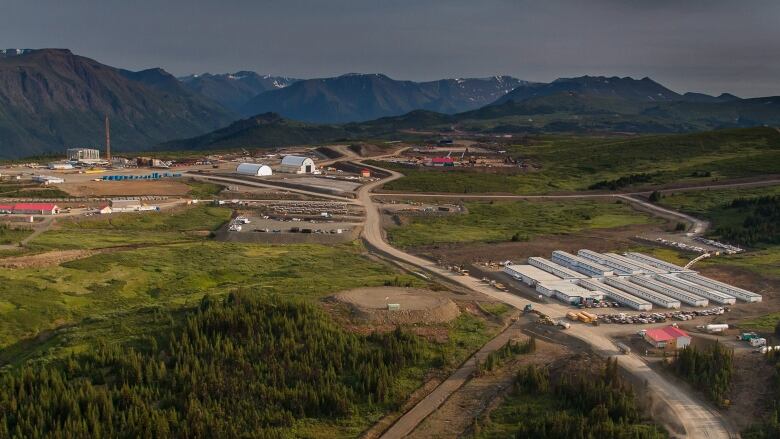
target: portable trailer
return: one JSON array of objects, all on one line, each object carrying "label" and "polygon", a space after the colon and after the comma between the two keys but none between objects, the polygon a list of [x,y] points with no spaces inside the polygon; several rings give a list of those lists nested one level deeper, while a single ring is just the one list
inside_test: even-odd
[{"label": "portable trailer", "polygon": [[541,257],[528,257],[528,264],[558,277],[565,279],[576,279],[587,278],[587,276]]},{"label": "portable trailer", "polygon": [[737,301],[735,297],[685,280],[684,280],[670,274],[661,274],[654,277],[656,280],[707,298],[717,303],[724,304],[733,304]]},{"label": "portable trailer", "polygon": [[678,309],[682,306],[680,300],[674,299],[657,292],[636,284],[631,283],[623,278],[615,277],[606,277],[602,280],[607,284],[614,287],[636,296],[647,300],[656,305],[666,308],[674,309]]},{"label": "portable trailer", "polygon": [[592,277],[600,277],[613,275],[614,271],[610,268],[584,258],[559,250],[555,250],[552,254],[552,261],[556,263],[562,264],[574,270]]},{"label": "portable trailer", "polygon": [[678,277],[696,284],[701,285],[726,294],[734,296],[739,299],[751,303],[762,301],[762,296],[753,292],[732,286],[725,283],[708,278],[695,273],[680,273]]},{"label": "portable trailer", "polygon": [[643,273],[650,274],[658,274],[667,273],[667,271],[644,263],[640,261],[623,256],[616,253],[605,253],[605,255],[615,260],[635,267]]},{"label": "portable trailer", "polygon": [[689,292],[655,280],[647,276],[631,276],[629,279],[631,282],[651,290],[656,291],[672,298],[680,300],[681,302],[692,306],[701,307],[705,307],[709,305],[709,300]]},{"label": "portable trailer", "polygon": [[586,289],[602,292],[604,295],[621,304],[640,311],[648,311],[652,309],[652,304],[649,302],[643,299],[619,290],[594,279],[584,279],[577,282]]},{"label": "portable trailer", "polygon": [[577,256],[597,263],[608,268],[611,268],[617,274],[631,275],[632,274],[641,274],[642,270],[632,264],[628,264],[618,260],[615,260],[608,256],[588,249],[581,249],[577,252]]},{"label": "portable trailer", "polygon": [[627,257],[644,263],[673,273],[682,272],[692,272],[692,270],[687,269],[671,263],[646,255],[641,253],[632,252],[628,252],[624,254]]}]

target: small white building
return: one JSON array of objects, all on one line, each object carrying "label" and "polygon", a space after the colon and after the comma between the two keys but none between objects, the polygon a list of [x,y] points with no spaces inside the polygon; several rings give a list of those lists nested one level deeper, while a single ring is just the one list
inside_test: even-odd
[{"label": "small white building", "polygon": [[272,176],[272,169],[268,166],[263,164],[255,163],[240,163],[236,169],[236,173],[241,174],[247,175],[262,176]]},{"label": "small white building", "polygon": [[316,169],[314,161],[308,157],[290,155],[283,157],[279,171],[284,172],[300,174],[309,173],[314,173]]},{"label": "small white building", "polygon": [[64,183],[64,179],[60,177],[41,175],[34,175],[31,179],[35,182],[42,183],[46,185],[51,184],[59,184]]},{"label": "small white building", "polygon": [[48,168],[52,170],[69,170],[74,169],[74,167],[71,163],[63,162],[53,162],[48,164]]}]

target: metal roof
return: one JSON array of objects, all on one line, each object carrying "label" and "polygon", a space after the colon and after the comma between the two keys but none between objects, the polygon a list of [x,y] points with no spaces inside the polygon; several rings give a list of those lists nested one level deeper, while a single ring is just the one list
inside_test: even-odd
[{"label": "metal roof", "polygon": [[304,163],[307,161],[305,160],[314,161],[308,157],[290,155],[283,157],[281,164],[287,166],[296,166],[296,167],[304,165]]}]

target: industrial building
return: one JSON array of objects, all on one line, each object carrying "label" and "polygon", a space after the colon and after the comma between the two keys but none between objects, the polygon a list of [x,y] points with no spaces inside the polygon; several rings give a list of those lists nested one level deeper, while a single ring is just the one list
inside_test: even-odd
[{"label": "industrial building", "polygon": [[546,259],[541,257],[530,257],[528,260],[528,264],[535,267],[552,274],[560,278],[567,279],[578,279],[587,278],[588,276],[569,269]]},{"label": "industrial building", "polygon": [[64,179],[60,177],[41,175],[34,175],[32,178],[33,181],[47,185],[52,184],[59,184],[64,183]]},{"label": "industrial building", "polygon": [[59,213],[60,209],[56,204],[50,203],[18,203],[14,204],[0,204],[0,213],[11,214],[42,215],[54,215]]},{"label": "industrial building", "polygon": [[633,276],[629,278],[631,282],[651,290],[659,292],[667,296],[677,299],[686,304],[697,307],[706,307],[709,303],[708,299],[699,296],[684,290],[679,289],[667,284],[656,281],[650,277],[644,276]]},{"label": "industrial building", "polygon": [[682,273],[678,275],[678,277],[685,280],[707,287],[726,294],[734,296],[739,299],[751,303],[762,301],[762,296],[753,292],[739,288],[693,273]]},{"label": "industrial building", "polygon": [[642,286],[629,282],[625,277],[621,276],[622,277],[604,277],[603,282],[611,286],[631,294],[637,297],[645,299],[656,305],[666,308],[674,309],[678,309],[682,306],[679,300],[671,298],[660,293],[646,288]]},{"label": "industrial building", "polygon": [[602,293],[606,296],[622,305],[641,311],[648,311],[652,309],[652,304],[648,301],[605,284],[595,279],[582,279],[577,281],[579,285],[592,291],[598,291]]},{"label": "industrial building", "polygon": [[646,274],[654,274],[667,273],[667,271],[661,269],[644,263],[637,260],[631,259],[624,256],[614,253],[605,253],[605,256],[608,256],[612,259],[634,267]]},{"label": "industrial building", "polygon": [[272,176],[272,171],[271,167],[263,164],[255,163],[240,163],[236,169],[236,173],[247,175],[260,176]]},{"label": "industrial building", "polygon": [[68,161],[83,163],[95,163],[101,161],[100,156],[100,152],[98,149],[86,148],[69,148],[66,152]]},{"label": "industrial building", "polygon": [[660,274],[654,277],[656,280],[709,299],[714,302],[722,304],[734,304],[737,299],[733,296],[684,280],[670,274]]},{"label": "industrial building", "polygon": [[676,265],[644,254],[633,252],[629,252],[624,255],[629,258],[666,271],[668,273],[687,272],[691,272],[693,271]]},{"label": "industrial building", "polygon": [[673,326],[668,326],[661,328],[652,328],[645,331],[643,338],[654,347],[660,349],[668,349],[672,350],[685,348],[691,343],[691,336],[678,328]]},{"label": "industrial building", "polygon": [[612,269],[597,263],[578,256],[573,255],[564,251],[556,250],[552,254],[552,261],[565,266],[574,270],[592,277],[601,277],[614,275],[614,271]]},{"label": "industrial building", "polygon": [[605,267],[613,269],[617,275],[623,274],[624,275],[640,274],[643,271],[634,265],[626,263],[619,260],[616,260],[606,255],[586,249],[582,249],[577,252],[577,256],[597,263]]},{"label": "industrial building", "polygon": [[536,291],[548,297],[552,297],[569,304],[576,305],[584,303],[588,300],[601,300],[603,296],[602,292],[597,290],[589,290],[573,283],[563,280],[548,282],[541,282],[536,285]]},{"label": "industrial building", "polygon": [[279,171],[283,172],[301,174],[310,173],[314,173],[316,170],[314,161],[308,157],[290,155],[283,157]]},{"label": "industrial building", "polygon": [[503,267],[503,271],[515,279],[520,281],[530,286],[534,286],[540,283],[547,282],[554,282],[563,280],[560,277],[531,265],[514,265],[510,264]]},{"label": "industrial building", "polygon": [[[561,250],[552,251],[552,261],[539,257],[528,257],[528,265],[506,265],[503,270],[513,278],[535,288],[541,294],[574,304],[598,297],[592,293],[597,292],[625,306],[643,311],[652,309],[653,304],[663,308],[678,309],[684,304],[697,307],[707,306],[711,302],[722,304],[734,304],[738,298],[747,302],[761,302],[761,295],[704,277],[691,270],[639,253],[628,253],[624,256],[613,253],[601,253],[581,248],[576,256]],[[591,294],[583,293],[582,288],[588,290]]]},{"label": "industrial building", "polygon": [[69,170],[74,169],[74,167],[71,163],[65,162],[52,162],[47,165],[48,168],[52,170]]}]

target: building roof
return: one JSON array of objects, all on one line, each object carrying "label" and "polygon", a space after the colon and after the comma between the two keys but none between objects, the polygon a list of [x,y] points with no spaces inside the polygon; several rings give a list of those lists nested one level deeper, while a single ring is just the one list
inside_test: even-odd
[{"label": "building roof", "polygon": [[658,342],[663,341],[667,341],[681,337],[690,337],[687,333],[683,331],[676,327],[670,326],[660,328],[651,328],[646,331],[646,336],[654,341]]},{"label": "building roof", "polygon": [[308,160],[313,161],[308,157],[290,155],[286,155],[288,156],[283,157],[281,164],[287,166],[301,166]]},{"label": "building roof", "polygon": [[454,158],[450,157],[435,157],[431,159],[432,164],[433,163],[452,163],[454,162]]},{"label": "building roof", "polygon": [[13,206],[13,210],[52,210],[57,208],[56,204],[50,203],[18,203]]}]

